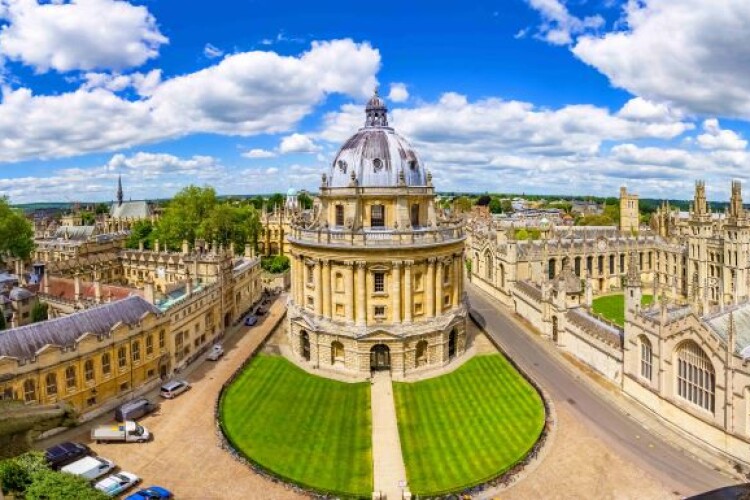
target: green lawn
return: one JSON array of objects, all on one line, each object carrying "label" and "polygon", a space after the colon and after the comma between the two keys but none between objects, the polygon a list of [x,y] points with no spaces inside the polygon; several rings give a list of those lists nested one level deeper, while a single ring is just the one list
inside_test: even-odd
[{"label": "green lawn", "polygon": [[370,496],[373,486],[372,469],[370,391],[369,383],[349,384],[310,375],[280,356],[259,355],[232,384],[221,401],[221,413],[226,434],[235,447],[256,463],[280,476],[313,489],[354,496]]},{"label": "green lawn", "polygon": [[[592,305],[593,311],[614,322],[621,326],[624,326],[624,294],[615,294],[601,297],[594,299]],[[653,295],[642,294],[641,304],[644,306],[650,305],[653,300]]]},{"label": "green lawn", "polygon": [[527,454],[539,437],[544,425],[545,416],[543,404],[539,395],[501,354],[476,356],[454,372],[440,377],[414,383],[395,383],[394,388],[400,435],[410,489],[414,493],[421,495],[436,495],[446,492],[457,491],[486,481],[510,468]]}]

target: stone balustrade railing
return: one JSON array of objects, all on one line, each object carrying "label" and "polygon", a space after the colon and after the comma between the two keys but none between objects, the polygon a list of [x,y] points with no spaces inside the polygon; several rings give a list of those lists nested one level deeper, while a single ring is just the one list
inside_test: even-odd
[{"label": "stone balustrade railing", "polygon": [[375,230],[353,231],[334,229],[307,229],[296,227],[292,228],[289,238],[293,242],[303,244],[320,244],[336,246],[361,247],[383,247],[409,245],[411,246],[428,245],[458,241],[465,238],[463,225],[451,225],[434,228],[421,228],[410,230]]}]

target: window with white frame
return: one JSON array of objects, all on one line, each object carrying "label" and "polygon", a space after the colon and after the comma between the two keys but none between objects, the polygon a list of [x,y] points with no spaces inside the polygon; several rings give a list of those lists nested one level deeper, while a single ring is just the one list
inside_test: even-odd
[{"label": "window with white frame", "polygon": [[385,293],[385,273],[381,272],[374,272],[374,293]]},{"label": "window with white frame", "polygon": [[652,346],[649,340],[644,336],[639,336],[640,348],[640,373],[641,377],[649,381],[652,381],[652,369],[653,363]]},{"label": "window with white frame", "polygon": [[694,341],[686,341],[678,350],[677,356],[678,360],[677,367],[677,391],[679,396],[693,404],[713,413],[715,408],[715,374],[714,369],[708,357],[702,349]]}]

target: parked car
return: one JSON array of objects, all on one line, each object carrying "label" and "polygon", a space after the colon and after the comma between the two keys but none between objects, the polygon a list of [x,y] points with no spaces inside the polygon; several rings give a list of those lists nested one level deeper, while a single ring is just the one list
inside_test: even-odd
[{"label": "parked car", "polygon": [[162,487],[156,486],[152,486],[147,488],[139,490],[139,491],[128,496],[123,500],[154,500],[169,499],[173,498],[172,493],[168,490]]},{"label": "parked car", "polygon": [[112,424],[95,427],[91,432],[91,439],[98,443],[107,442],[138,442],[140,443],[148,441],[151,437],[150,432],[144,427],[133,421],[126,421],[119,424]]},{"label": "parked car", "polygon": [[142,480],[136,475],[122,470],[121,472],[113,474],[101,480],[94,485],[96,489],[101,491],[111,497],[116,496],[138,484]]},{"label": "parked car", "polygon": [[98,457],[87,456],[61,468],[61,472],[69,473],[83,478],[87,480],[92,481],[108,473],[115,468],[114,462],[105,458]]},{"label": "parked car", "polygon": [[182,393],[186,391],[190,388],[190,384],[186,381],[182,380],[173,380],[162,385],[160,389],[160,395],[167,399],[171,399]]},{"label": "parked car", "polygon": [[267,313],[267,309],[264,307],[260,307],[256,310],[255,314],[258,316],[262,316],[266,314]]},{"label": "parked car", "polygon": [[123,422],[127,420],[136,420],[158,409],[159,405],[150,401],[145,398],[139,398],[122,405],[115,410],[115,419],[119,422]]},{"label": "parked car", "polygon": [[90,448],[83,444],[72,442],[64,442],[46,449],[45,452],[45,457],[49,466],[53,469],[57,470],[66,465],[91,454]]},{"label": "parked car", "polygon": [[250,315],[245,318],[244,323],[245,326],[253,326],[257,324],[258,320],[257,316],[253,315]]},{"label": "parked car", "polygon": [[207,356],[207,359],[213,361],[218,361],[221,356],[223,356],[224,352],[223,348],[220,344],[216,344],[214,345],[213,345]]}]

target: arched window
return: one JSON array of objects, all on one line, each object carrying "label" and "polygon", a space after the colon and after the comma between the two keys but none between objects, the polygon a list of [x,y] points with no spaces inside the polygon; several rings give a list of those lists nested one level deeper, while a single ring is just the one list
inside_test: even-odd
[{"label": "arched window", "polygon": [[89,359],[84,364],[84,374],[85,380],[86,382],[90,382],[94,380],[94,364],[93,360]]},{"label": "arched window", "polygon": [[331,365],[338,363],[344,363],[345,360],[344,355],[344,348],[343,344],[339,341],[334,341],[331,345]]},{"label": "arched window", "polygon": [[65,371],[66,385],[67,389],[70,390],[75,389],[77,385],[77,379],[75,366],[68,366]]},{"label": "arched window", "polygon": [[57,378],[55,373],[48,373],[45,380],[46,382],[46,391],[48,396],[57,396]]},{"label": "arched window", "polygon": [[700,347],[694,341],[687,341],[678,348],[677,355],[678,360],[677,381],[678,396],[700,407],[713,413],[715,406],[715,374],[714,369],[708,357]]},{"label": "arched window", "polygon": [[335,291],[338,292],[344,292],[344,278],[342,274],[340,273],[336,273],[334,283],[335,281]]},{"label": "arched window", "polygon": [[500,263],[498,270],[499,270],[500,280],[500,286],[501,288],[505,288],[505,280],[504,265]]},{"label": "arched window", "polygon": [[554,279],[556,274],[556,260],[551,258],[548,262],[548,278],[550,279]]},{"label": "arched window", "polygon": [[492,256],[488,251],[485,255],[485,271],[486,279],[490,281],[492,281],[493,277],[493,260]]},{"label": "arched window", "polygon": [[153,336],[151,334],[147,336],[146,341],[146,354],[149,355],[153,354],[154,347]]},{"label": "arched window", "polygon": [[135,341],[132,345],[132,358],[134,362],[136,362],[140,361],[140,343],[139,341]]},{"label": "arched window", "polygon": [[640,376],[648,381],[652,381],[652,375],[653,359],[651,342],[644,335],[639,336],[640,352]]},{"label": "arched window", "polygon": [[35,381],[32,379],[27,379],[24,383],[24,401],[28,403],[36,401],[37,397],[36,396],[36,390]]},{"label": "arched window", "polygon": [[127,354],[126,347],[123,346],[118,349],[118,367],[122,369],[123,368],[127,365]]},{"label": "arched window", "polygon": [[427,357],[427,352],[428,344],[426,340],[420,340],[416,346],[416,353],[415,358],[417,368],[418,367],[426,365],[428,360]]}]

